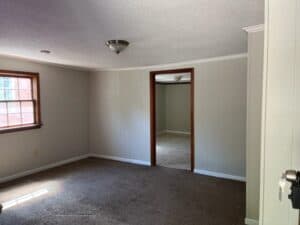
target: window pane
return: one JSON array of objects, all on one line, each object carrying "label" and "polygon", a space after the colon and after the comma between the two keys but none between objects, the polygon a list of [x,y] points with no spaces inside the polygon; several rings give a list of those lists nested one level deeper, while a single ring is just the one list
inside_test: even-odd
[{"label": "window pane", "polygon": [[8,84],[7,90],[8,89],[13,89],[17,90],[19,88],[18,85],[19,87],[18,82],[18,78],[7,78],[9,79]]},{"label": "window pane", "polygon": [[7,115],[5,114],[0,114],[0,127],[7,127],[8,126],[7,119]]},{"label": "window pane", "polygon": [[19,100],[19,95],[18,97],[19,93],[18,95],[18,90],[14,89],[5,89],[4,92],[5,90],[4,94],[5,96],[5,100]]},{"label": "window pane", "polygon": [[29,113],[22,113],[22,124],[33,124],[34,122],[34,116],[33,112]]},{"label": "window pane", "polygon": [[0,101],[3,100],[1,101],[5,100],[4,90],[0,89]]},{"label": "window pane", "polygon": [[25,124],[30,124],[34,123],[34,106],[33,102],[23,102],[21,103],[22,117],[22,123]]},{"label": "window pane", "polygon": [[10,85],[10,81],[9,78],[4,78],[3,85],[4,89],[8,89]]},{"label": "window pane", "polygon": [[7,108],[6,103],[0,103],[0,115],[3,114],[5,114],[6,116],[7,112]]},{"label": "window pane", "polygon": [[18,89],[18,78],[6,77],[1,77],[0,80],[0,89]]},{"label": "window pane", "polygon": [[18,94],[18,78],[0,77],[0,100],[17,100],[19,99]]},{"label": "window pane", "polygon": [[18,78],[19,80],[19,89],[30,90],[31,90],[31,79],[27,78]]},{"label": "window pane", "polygon": [[8,125],[10,126],[21,125],[21,114],[19,113],[11,113],[13,114],[8,114]]},{"label": "window pane", "polygon": [[20,103],[18,102],[9,102],[8,105],[8,113],[20,113]]},{"label": "window pane", "polygon": [[23,102],[22,101],[21,106],[22,113],[32,113],[34,112],[33,103],[34,102]]},{"label": "window pane", "polygon": [[8,126],[7,117],[7,110],[6,103],[0,103],[0,127],[6,127]]},{"label": "window pane", "polygon": [[32,98],[32,94],[31,90],[19,90],[20,101],[21,100],[31,100]]},{"label": "window pane", "polygon": [[3,89],[4,89],[4,80],[5,78],[4,77],[0,77],[0,90]]}]

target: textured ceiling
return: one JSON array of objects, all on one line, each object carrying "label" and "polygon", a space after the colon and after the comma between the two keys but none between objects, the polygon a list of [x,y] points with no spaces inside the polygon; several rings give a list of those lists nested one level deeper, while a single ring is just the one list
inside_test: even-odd
[{"label": "textured ceiling", "polygon": [[[246,34],[241,30],[244,27],[263,23],[263,0],[0,0],[0,54],[16,56],[48,62],[97,69],[133,67],[172,63],[242,53],[246,52],[247,44]],[[131,42],[130,46],[119,55],[112,53],[105,45],[105,41],[110,39],[125,39]],[[53,52],[49,55],[41,54],[40,49],[48,49]]]}]

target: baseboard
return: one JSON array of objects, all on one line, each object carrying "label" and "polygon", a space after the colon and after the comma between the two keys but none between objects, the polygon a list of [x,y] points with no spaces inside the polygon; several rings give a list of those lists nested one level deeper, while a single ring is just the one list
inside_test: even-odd
[{"label": "baseboard", "polygon": [[162,131],[157,131],[156,134],[159,135],[166,133],[166,131],[164,130]]},{"label": "baseboard", "polygon": [[245,219],[245,224],[248,225],[259,225],[259,221],[257,220],[246,218]]},{"label": "baseboard", "polygon": [[85,154],[85,155],[75,157],[65,160],[50,164],[34,169],[29,170],[12,175],[6,177],[0,178],[0,183],[2,183],[14,180],[18,178],[24,177],[30,175],[47,170],[53,168],[67,164],[84,159],[89,157],[89,154]]},{"label": "baseboard", "polygon": [[208,171],[209,170],[194,169],[194,173],[204,175],[220,178],[222,178],[232,180],[244,182],[246,181],[246,178],[244,177],[232,175],[216,172]]},{"label": "baseboard", "polygon": [[178,134],[182,134],[189,135],[192,133],[190,132],[179,131],[173,130],[165,130],[164,133],[169,133]]},{"label": "baseboard", "polygon": [[147,161],[132,159],[119,157],[111,156],[108,155],[96,154],[93,153],[88,156],[97,158],[106,159],[117,161],[129,163],[134,164],[149,166],[151,165],[151,163]]},{"label": "baseboard", "polygon": [[[151,163],[148,161],[139,160],[126,158],[112,156],[92,153],[93,154],[87,154],[80,156],[75,157],[65,160],[50,164],[34,169],[29,170],[12,175],[5,177],[0,178],[0,184],[6,182],[40,172],[53,168],[57,167],[74,162],[87,158],[92,157],[106,159],[123,162],[141,165],[147,166],[151,166]],[[236,176],[232,175],[215,172],[205,170],[195,169],[193,173],[210,176],[227,179],[245,182],[246,181],[245,177]],[[248,225],[252,225],[256,220],[249,219],[245,219],[245,221],[248,221]]]}]

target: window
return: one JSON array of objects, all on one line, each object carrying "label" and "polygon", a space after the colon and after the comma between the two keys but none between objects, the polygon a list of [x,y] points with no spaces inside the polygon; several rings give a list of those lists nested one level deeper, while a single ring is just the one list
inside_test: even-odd
[{"label": "window", "polygon": [[14,131],[30,129],[39,128],[41,127],[40,105],[39,92],[39,74],[35,73],[22,72],[8,71],[0,71],[0,133],[10,132]]}]

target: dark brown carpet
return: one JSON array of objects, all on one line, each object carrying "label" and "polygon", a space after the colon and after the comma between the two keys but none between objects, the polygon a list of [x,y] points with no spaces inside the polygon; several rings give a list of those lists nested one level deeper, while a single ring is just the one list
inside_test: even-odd
[{"label": "dark brown carpet", "polygon": [[237,182],[219,179],[193,174],[187,171],[157,167],[153,168],[133,165],[106,160],[93,159],[91,158],[20,179],[0,186],[0,202],[7,201],[41,189],[47,189],[48,193],[17,205],[6,210],[0,216],[0,225],[52,225],[56,224],[63,225],[110,225],[243,225],[245,214],[245,184]]}]

